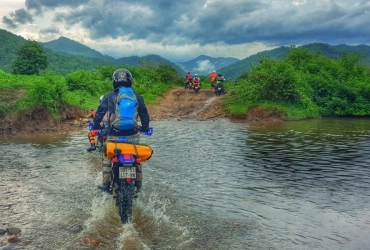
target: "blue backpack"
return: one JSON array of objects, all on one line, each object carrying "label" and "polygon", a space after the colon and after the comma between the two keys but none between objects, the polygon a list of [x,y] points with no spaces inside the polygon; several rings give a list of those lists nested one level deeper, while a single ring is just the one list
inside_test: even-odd
[{"label": "blue backpack", "polygon": [[119,130],[129,130],[133,129],[137,127],[138,107],[137,99],[135,94],[132,88],[123,87],[119,88],[117,97],[115,99],[116,110],[115,114],[114,119],[111,123],[112,127]]}]

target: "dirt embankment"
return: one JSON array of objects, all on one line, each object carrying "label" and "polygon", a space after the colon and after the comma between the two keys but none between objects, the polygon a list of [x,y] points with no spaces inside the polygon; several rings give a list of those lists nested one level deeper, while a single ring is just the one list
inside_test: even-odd
[{"label": "dirt embankment", "polygon": [[[246,114],[235,117],[230,115],[225,108],[222,101],[223,96],[216,96],[211,90],[201,89],[197,95],[193,90],[186,90],[180,87],[172,89],[157,99],[157,105],[147,105],[148,111],[152,121],[169,120],[202,120],[227,118],[235,122],[245,122],[249,123],[277,121],[281,120],[280,115],[271,111],[259,108],[250,108]],[[0,120],[0,134],[7,135],[12,135],[22,133],[61,132],[66,132],[78,130],[87,126],[88,121],[87,114],[77,109],[66,108],[61,115],[62,117],[61,121],[56,121],[49,115],[45,109],[36,109],[30,114],[25,114],[15,121],[13,117],[6,117]]]},{"label": "dirt embankment", "polygon": [[234,122],[259,123],[281,121],[282,114],[277,113],[260,107],[252,107],[245,114],[236,116],[230,115],[223,103],[224,95],[220,96],[216,96],[212,91],[203,89],[197,94],[192,90],[186,90],[182,88],[175,88],[164,94],[164,96],[157,99],[158,105],[149,105],[148,109],[152,120],[184,120],[188,119],[195,120],[202,120],[226,118]]}]

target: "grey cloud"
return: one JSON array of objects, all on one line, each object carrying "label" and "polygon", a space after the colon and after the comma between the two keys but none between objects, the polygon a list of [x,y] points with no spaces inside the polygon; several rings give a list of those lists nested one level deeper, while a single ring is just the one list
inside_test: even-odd
[{"label": "grey cloud", "polygon": [[58,7],[74,7],[88,3],[91,0],[26,0],[25,3],[27,9],[33,9],[39,12],[43,9],[53,8]]},{"label": "grey cloud", "polygon": [[29,14],[26,10],[22,8],[23,9],[16,10],[13,14],[12,12],[11,16],[15,22],[20,24],[31,23],[33,22],[33,18],[32,18],[31,14]]},{"label": "grey cloud", "polygon": [[22,8],[23,9],[19,9],[12,13],[10,13],[10,17],[3,16],[3,23],[9,27],[14,28],[18,27],[18,25],[22,24],[31,23],[33,22],[33,18],[32,18],[31,14],[24,9]]},{"label": "grey cloud", "polygon": [[[307,4],[301,1],[302,5],[293,5],[293,1],[275,0],[270,2],[259,0],[215,0],[211,1],[203,0],[192,0],[184,1],[162,0],[151,1],[147,0],[57,0],[26,0],[27,9],[39,11],[49,11],[56,7],[70,7],[70,11],[55,13],[54,23],[63,23],[68,27],[72,25],[79,24],[89,32],[91,38],[96,39],[109,37],[114,38],[126,36],[130,39],[145,39],[149,43],[160,43],[164,45],[182,45],[197,42],[200,46],[222,42],[230,45],[234,45],[255,42],[260,42],[276,46],[314,42],[324,42],[343,41],[347,43],[353,43],[357,41],[370,42],[370,19],[367,15],[370,11],[370,4],[368,0],[362,0],[355,2],[346,0],[316,1],[311,1]],[[10,26],[17,26],[23,19],[14,18],[3,18],[3,22]],[[21,18],[21,12],[16,16]]]},{"label": "grey cloud", "polygon": [[5,25],[10,28],[16,28],[17,26],[13,21],[13,20],[5,16],[3,16],[2,20]]}]

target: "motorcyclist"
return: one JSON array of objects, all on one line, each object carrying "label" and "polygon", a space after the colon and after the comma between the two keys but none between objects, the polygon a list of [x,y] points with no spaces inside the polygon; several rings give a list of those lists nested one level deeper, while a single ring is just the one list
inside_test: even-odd
[{"label": "motorcyclist", "polygon": [[213,70],[212,73],[209,74],[209,78],[211,86],[213,87],[214,86],[215,80],[217,76],[216,70]]},{"label": "motorcyclist", "polygon": [[[92,129],[93,123],[94,122],[90,122],[89,126],[90,132],[88,133],[89,143],[90,141],[90,146],[87,150],[87,152],[91,152],[96,150],[96,148],[95,137],[98,136],[100,130],[95,129]],[[105,127],[107,126],[108,112],[107,112],[101,123],[102,126]],[[90,115],[91,119],[95,118],[96,114],[96,112],[93,108],[94,115]],[[104,95],[101,95],[99,99],[99,103],[101,103],[104,97]]]},{"label": "motorcyclist", "polygon": [[89,113],[88,118],[93,119],[95,117],[96,113],[95,109],[94,108],[90,108],[90,115]]},{"label": "motorcyclist", "polygon": [[192,81],[193,87],[195,84],[199,85],[200,88],[201,86],[201,82],[199,77],[197,73],[194,75],[194,77]]},{"label": "motorcyclist", "polygon": [[221,73],[218,73],[216,79],[215,77],[216,86],[221,86],[222,90],[222,93],[225,93],[224,84],[223,84],[225,80],[225,79]]},{"label": "motorcyclist", "polygon": [[185,77],[186,81],[185,83],[185,87],[184,88],[186,89],[191,87],[191,85],[193,78],[191,73],[189,71]]},{"label": "motorcyclist", "polygon": [[[137,104],[137,110],[138,116],[132,118],[138,120],[139,117],[141,122],[141,127],[131,129],[127,130],[121,130],[114,128],[111,124],[116,113],[116,107],[115,100],[121,87],[126,88],[132,88],[133,78],[131,72],[124,68],[120,68],[115,71],[112,76],[113,80],[113,91],[105,95],[97,110],[96,115],[93,121],[93,129],[102,129],[101,123],[106,113],[109,112],[108,125],[108,129],[107,133],[108,137],[107,140],[123,137],[127,138],[138,144],[140,136],[139,132],[148,132],[150,119],[143,97],[139,94],[135,93]],[[108,191],[111,179],[110,172],[110,166],[103,165],[103,186],[99,187],[105,191]],[[142,182],[141,165],[136,178],[135,184],[138,192],[140,191]]]}]

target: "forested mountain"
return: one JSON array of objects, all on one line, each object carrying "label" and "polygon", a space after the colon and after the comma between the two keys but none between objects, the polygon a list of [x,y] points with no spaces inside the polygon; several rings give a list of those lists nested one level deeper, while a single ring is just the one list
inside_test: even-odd
[{"label": "forested mountain", "polygon": [[[176,69],[180,75],[185,75],[185,70],[200,74],[200,75],[209,73],[208,71],[215,69],[219,72],[223,73],[226,79],[235,79],[244,73],[249,72],[252,65],[258,65],[261,58],[270,58],[281,59],[286,58],[293,48],[290,46],[282,46],[278,48],[257,53],[241,60],[234,58],[214,58],[203,55],[187,62],[179,63],[172,62],[158,55],[153,54],[141,57],[137,56],[124,57],[116,59],[103,54],[77,42],[61,36],[59,39],[45,43],[39,43],[44,47],[49,63],[47,70],[52,71],[65,75],[69,73],[80,69],[85,70],[93,69],[100,65],[105,65],[110,64],[124,66],[124,65],[133,66],[139,65],[143,61],[158,63],[163,64],[167,64]],[[312,43],[299,47],[312,51],[317,51],[326,56],[334,58],[338,58],[346,51],[353,53],[359,53],[362,57],[360,62],[370,65],[370,46],[366,45],[359,45],[355,46],[345,45],[332,45],[320,43]],[[27,40],[8,31],[0,29],[0,68],[6,72],[10,72],[12,63],[16,57],[16,54],[19,49]],[[206,62],[209,68],[199,67],[199,62]],[[201,69],[205,70],[202,73]]]},{"label": "forested mountain", "polygon": [[142,61],[159,63],[160,64],[166,64],[171,65],[171,67],[175,68],[180,75],[185,75],[185,73],[179,66],[172,62],[158,55],[152,54],[144,56],[141,57],[137,56],[124,57],[117,59],[116,60],[117,63],[121,65],[140,65],[140,64]]},{"label": "forested mountain", "polygon": [[[265,58],[282,59],[286,58],[288,54],[292,51],[293,47],[291,46],[281,46],[281,47],[274,49],[260,52],[246,58],[228,66],[217,70],[222,73],[226,79],[235,79],[244,73],[251,71],[251,65],[258,65],[261,58]],[[313,52],[319,52],[323,55],[333,58],[339,58],[345,52],[360,54],[361,58],[360,62],[366,64],[370,65],[370,46],[366,45],[359,45],[355,46],[345,45],[332,45],[321,43],[313,43],[297,47],[301,48],[306,49]]]},{"label": "forested mountain", "polygon": [[92,57],[114,62],[116,60],[115,59],[109,56],[105,55],[82,44],[65,37],[61,37],[57,39],[52,41],[41,43],[45,48],[48,48],[56,52],[62,52],[74,55],[88,57]]},{"label": "forested mountain", "polygon": [[[101,53],[67,38],[62,38],[55,40],[57,42],[48,42],[46,46],[42,43],[39,44],[44,47],[46,55],[48,59],[49,65],[46,71],[52,71],[64,75],[79,70],[90,70],[102,65],[112,64],[119,66],[137,66],[143,61],[151,61],[158,64],[167,64],[176,69],[179,75],[185,75],[185,72],[175,64],[157,55],[149,55],[142,57],[135,56],[131,57],[115,59],[111,57],[101,54]],[[11,72],[11,66],[16,57],[17,52],[21,46],[28,41],[22,37],[2,29],[0,29],[0,68],[6,72]]]},{"label": "forested mountain", "polygon": [[46,43],[42,43],[44,46],[57,52],[62,52],[74,55],[77,55],[89,58],[95,58],[109,62],[118,65],[124,65],[135,66],[140,65],[141,61],[149,61],[154,62],[160,64],[167,64],[176,69],[180,75],[184,75],[186,73],[174,63],[158,55],[153,54],[141,57],[137,56],[124,57],[116,59],[112,57],[105,55],[73,40],[69,39],[65,37],[60,37],[59,39],[51,41]]},{"label": "forested mountain", "polygon": [[0,29],[0,68],[7,72],[10,72],[10,67],[12,63],[15,59],[16,58],[16,54],[19,49],[26,41],[23,37],[12,34],[12,33],[2,29]]}]

